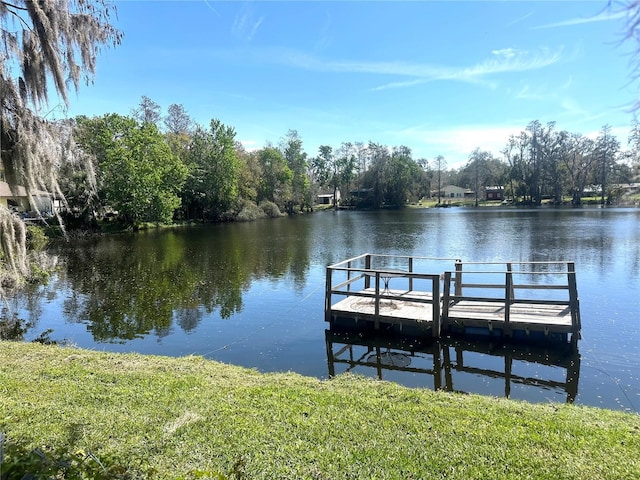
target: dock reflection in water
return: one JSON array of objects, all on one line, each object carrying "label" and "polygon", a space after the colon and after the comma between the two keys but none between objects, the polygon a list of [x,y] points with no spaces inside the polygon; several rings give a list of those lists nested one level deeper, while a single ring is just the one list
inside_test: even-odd
[{"label": "dock reflection in water", "polygon": [[330,329],[325,331],[329,377],[348,372],[374,375],[378,378],[393,381],[395,376],[402,374],[415,375],[417,386],[430,386],[436,390],[493,395],[503,395],[508,398],[516,398],[534,402],[554,400],[561,401],[557,396],[565,398],[567,403],[573,403],[577,397],[580,367],[580,355],[577,347],[569,343],[553,343],[542,345],[521,344],[491,341],[483,338],[475,339],[442,338],[437,340],[403,336],[388,336],[371,332]]}]

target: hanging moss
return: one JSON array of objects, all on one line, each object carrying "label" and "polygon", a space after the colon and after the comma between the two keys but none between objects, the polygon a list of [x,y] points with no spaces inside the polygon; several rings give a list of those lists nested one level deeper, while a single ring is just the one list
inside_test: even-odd
[{"label": "hanging moss", "polygon": [[[0,50],[2,58],[0,65],[0,167],[10,188],[24,187],[32,208],[39,213],[35,196],[44,194],[65,201],[57,181],[59,167],[66,162],[84,161],[91,177],[94,167],[73,143],[71,122],[47,122],[37,113],[48,103],[49,83],[66,104],[68,99],[67,84],[77,90],[82,79],[89,81],[95,72],[96,56],[99,47],[106,44],[119,45],[122,34],[109,23],[116,8],[106,0],[14,0],[10,2],[0,1]],[[0,206],[0,298],[6,287],[18,283],[28,275],[26,228],[23,222],[4,207]]]}]

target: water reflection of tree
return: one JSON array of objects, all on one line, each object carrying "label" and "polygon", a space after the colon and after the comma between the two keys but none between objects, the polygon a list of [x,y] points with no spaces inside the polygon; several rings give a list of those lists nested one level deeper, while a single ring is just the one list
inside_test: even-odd
[{"label": "water reflection of tree", "polygon": [[60,274],[61,281],[71,292],[63,304],[63,314],[67,321],[85,323],[96,341],[126,341],[152,333],[160,337],[170,334],[175,324],[187,333],[194,331],[204,318],[216,312],[223,320],[241,311],[243,307],[243,296],[256,278],[281,278],[286,275],[292,275],[295,284],[304,285],[304,278],[309,267],[308,248],[303,235],[286,221],[262,222],[267,231],[261,233],[258,225],[228,225],[105,238],[60,246],[60,255],[66,259],[66,266]]}]

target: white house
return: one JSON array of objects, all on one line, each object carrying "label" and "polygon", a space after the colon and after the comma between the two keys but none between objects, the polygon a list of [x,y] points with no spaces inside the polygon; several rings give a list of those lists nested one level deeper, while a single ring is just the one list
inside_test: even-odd
[{"label": "white house", "polygon": [[462,199],[467,198],[473,196],[473,192],[471,190],[460,187],[453,185],[447,185],[442,188],[440,192],[440,196],[444,199]]},{"label": "white house", "polygon": [[[317,195],[317,203],[323,205],[333,205],[334,197],[334,196],[333,192],[329,193],[324,193]],[[340,190],[338,189],[335,194],[336,198],[336,202],[339,203],[340,201],[341,196],[340,194]]]}]

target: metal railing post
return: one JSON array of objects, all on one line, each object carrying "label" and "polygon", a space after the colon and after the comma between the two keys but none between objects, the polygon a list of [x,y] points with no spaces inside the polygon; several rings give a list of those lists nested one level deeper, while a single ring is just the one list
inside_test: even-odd
[{"label": "metal railing post", "polygon": [[[512,301],[513,300],[515,300],[515,290],[513,286],[513,281],[511,284],[511,289],[510,293]],[[512,263],[507,263],[507,270],[508,272],[512,272]]]},{"label": "metal railing post", "polygon": [[[409,264],[408,269],[409,267],[409,272],[412,273],[413,271],[413,257],[409,257]],[[411,275],[409,275],[409,291],[412,291],[413,289],[413,276]]]},{"label": "metal railing post", "polygon": [[449,306],[451,302],[450,298],[451,282],[451,272],[447,270],[444,274],[443,297],[443,301],[441,317],[441,329],[448,330],[448,324]]},{"label": "metal railing post", "polygon": [[326,267],[326,274],[325,297],[325,321],[331,323],[331,301],[332,279],[332,271],[331,267]]},{"label": "metal railing post", "polygon": [[505,274],[506,278],[505,279],[505,318],[504,316],[505,324],[505,329],[508,329],[509,325],[510,315],[510,307],[513,297],[513,282],[512,273],[510,267]]},{"label": "metal railing post", "polygon": [[510,310],[513,280],[512,279],[512,272],[508,271],[505,274],[505,294],[504,317],[503,336],[507,337],[511,337],[512,335],[510,324],[509,322],[510,318]]},{"label": "metal railing post", "polygon": [[579,307],[579,300],[577,290],[577,284],[575,268],[575,262],[567,262],[567,269],[570,305],[572,324],[572,336],[576,336],[579,340],[581,336],[581,323]]},{"label": "metal railing post", "polygon": [[380,324],[379,316],[380,310],[380,272],[376,272],[375,279],[375,307],[374,314],[375,312],[374,328],[378,331]]},{"label": "metal railing post", "polygon": [[439,338],[441,333],[441,325],[440,302],[440,283],[439,276],[433,276],[432,279],[432,334],[433,338]]},{"label": "metal railing post", "polygon": [[[365,269],[370,271],[371,267],[371,255],[366,253],[365,258]],[[366,275],[365,280],[365,289],[370,288],[370,277]]]},{"label": "metal railing post", "polygon": [[455,279],[455,288],[454,292],[456,296],[462,296],[462,263],[460,260],[456,260],[455,267],[456,272]]}]

